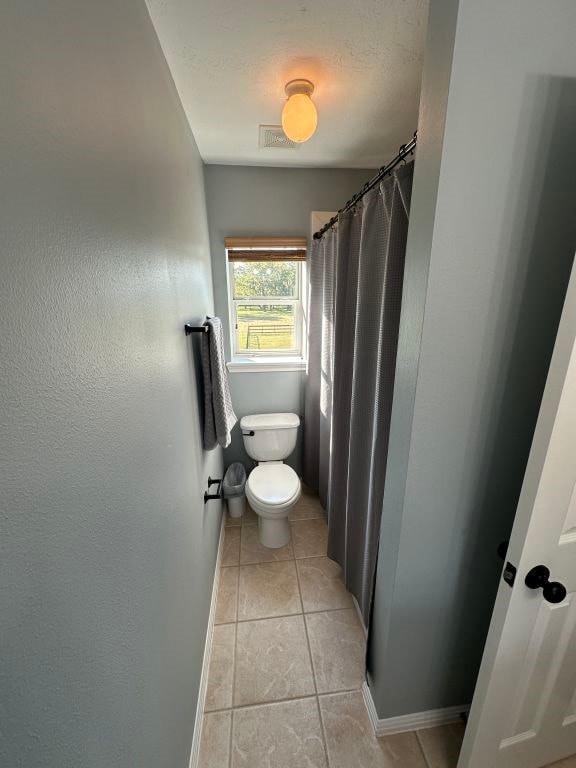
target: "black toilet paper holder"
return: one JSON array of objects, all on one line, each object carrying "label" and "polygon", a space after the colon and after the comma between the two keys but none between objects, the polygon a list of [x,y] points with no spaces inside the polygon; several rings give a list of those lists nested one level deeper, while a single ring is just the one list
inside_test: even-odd
[{"label": "black toilet paper holder", "polygon": [[[209,476],[208,479],[208,486],[209,490],[204,492],[204,501],[205,505],[209,500],[214,500],[222,498],[221,485],[222,487],[222,478],[218,479],[214,479]],[[218,485],[217,493],[210,493],[210,488],[214,485]]]}]

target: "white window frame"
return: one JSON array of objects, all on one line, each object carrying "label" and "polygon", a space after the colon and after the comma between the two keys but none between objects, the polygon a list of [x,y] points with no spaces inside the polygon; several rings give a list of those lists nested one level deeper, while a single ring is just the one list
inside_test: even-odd
[{"label": "white window frame", "polygon": [[[303,329],[304,321],[303,303],[305,280],[305,262],[295,260],[297,268],[297,281],[295,297],[289,298],[272,297],[242,298],[234,298],[234,261],[228,261],[228,294],[231,347],[234,361],[246,361],[257,358],[261,362],[268,360],[281,361],[287,359],[303,361],[305,352],[304,347],[305,342]],[[296,346],[288,350],[260,350],[256,349],[242,350],[238,348],[237,319],[237,305],[249,305],[260,306],[266,304],[273,306],[284,305],[294,306],[294,327],[296,342]],[[267,263],[264,259],[262,263]]]}]

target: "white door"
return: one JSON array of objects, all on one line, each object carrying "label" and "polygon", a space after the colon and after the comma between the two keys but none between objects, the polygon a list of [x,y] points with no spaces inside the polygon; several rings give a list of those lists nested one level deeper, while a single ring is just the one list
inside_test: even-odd
[{"label": "white door", "polygon": [[[576,753],[576,272],[573,268],[506,559],[507,563],[499,589],[458,768],[537,768]],[[543,566],[551,572],[547,580],[544,568],[531,572],[530,588],[524,584],[527,576],[536,566]],[[517,570],[512,588],[503,578],[510,580],[514,566]]]}]

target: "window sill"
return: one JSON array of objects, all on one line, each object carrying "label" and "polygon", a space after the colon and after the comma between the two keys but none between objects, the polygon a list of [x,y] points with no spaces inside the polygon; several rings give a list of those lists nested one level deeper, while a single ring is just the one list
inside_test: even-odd
[{"label": "window sill", "polygon": [[227,364],[228,371],[235,373],[240,372],[247,373],[268,372],[291,371],[300,371],[306,369],[306,361],[300,357],[278,356],[280,357],[237,357]]}]

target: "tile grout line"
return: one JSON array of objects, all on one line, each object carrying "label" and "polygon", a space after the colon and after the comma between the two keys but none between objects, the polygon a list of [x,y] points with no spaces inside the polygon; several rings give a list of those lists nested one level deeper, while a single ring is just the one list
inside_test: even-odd
[{"label": "tile grout line", "polygon": [[[214,710],[206,714],[222,713],[228,711],[232,711],[236,712],[256,708],[272,706],[278,704],[283,704],[306,699],[311,699],[316,698],[316,694],[312,693],[308,694],[301,694],[296,696],[278,699],[268,700],[243,704],[230,708]],[[345,691],[336,693],[345,693]]]},{"label": "tile grout line", "polygon": [[233,710],[235,711],[284,703],[305,699],[316,698],[324,698],[349,693],[361,693],[361,689],[357,688],[345,688],[319,693],[301,694],[294,696],[277,699],[273,699],[243,704],[232,707],[227,707],[211,710],[205,714],[212,714],[225,712]]},{"label": "tile grout line", "polygon": [[[305,616],[323,613],[327,613],[343,611],[355,611],[355,608],[329,608],[325,609],[310,611],[301,611],[296,613],[261,616],[244,619],[237,619],[236,622],[219,622],[218,627],[224,624],[239,623],[245,623],[257,621],[263,621],[269,619],[289,618],[301,615]],[[282,561],[286,563],[291,561]]]},{"label": "tile grout line", "polygon": [[[326,520],[325,515],[317,516],[319,515],[311,517],[303,517],[292,519],[289,518],[288,520],[290,524],[306,521],[313,520]],[[234,528],[253,527],[258,525],[258,519],[254,522],[246,523],[242,522],[239,524],[229,524],[225,523],[225,528]]]},{"label": "tile grout line", "polygon": [[[221,568],[238,567],[238,576],[236,592],[236,603],[235,622],[225,622],[234,625],[234,646],[232,662],[232,700],[230,709],[212,710],[211,713],[230,711],[230,723],[228,763],[228,768],[232,767],[232,759],[235,718],[235,711],[258,706],[266,706],[284,701],[293,701],[302,699],[315,698],[320,723],[322,740],[326,758],[329,765],[329,759],[324,726],[320,709],[318,690],[306,618],[298,569],[296,560],[311,559],[311,557],[327,557],[319,555],[297,558],[294,547],[292,537],[290,542],[292,554],[286,561],[263,561],[252,563],[241,563],[242,543],[242,529],[253,525],[241,526],[227,526],[231,528],[240,528],[239,535],[239,541],[238,564],[221,565]],[[275,618],[281,618],[298,615],[302,616],[315,694],[308,696],[300,696],[279,700],[243,705],[236,707],[234,703],[236,683],[238,632],[239,624],[251,621],[260,621]],[[267,562],[293,562],[296,575],[298,594],[301,608],[301,612],[296,614],[289,614],[278,617],[263,617],[259,619],[253,619],[239,620],[240,573],[242,565],[260,565]],[[310,519],[322,519],[321,518],[301,518],[301,520]],[[309,613],[319,613],[323,611],[315,611]]]},{"label": "tile grout line", "polygon": [[426,768],[432,768],[429,761],[427,756],[426,751],[422,743],[418,730],[414,730],[413,733],[415,734],[416,740],[422,754]]},{"label": "tile grout line", "polygon": [[297,697],[273,700],[240,705],[233,707],[213,710],[205,714],[221,714],[229,711],[232,713],[238,711],[260,707],[270,706],[271,705],[285,703],[302,699],[307,699],[314,698],[314,694],[309,694],[305,695],[301,695]]},{"label": "tile grout line", "polygon": [[294,563],[299,598],[302,609],[302,615],[308,653],[309,653],[310,667],[312,671],[312,678],[316,697],[318,693],[318,689],[315,672],[308,629],[305,616],[304,605],[297,564]]},{"label": "tile grout line", "polygon": [[229,563],[221,566],[223,569],[233,567],[240,565],[258,565],[270,563],[276,563],[287,562],[291,560],[306,560],[327,558],[327,555],[321,555],[316,554],[312,555],[295,557],[293,556],[280,559],[265,560],[249,561],[250,562]]},{"label": "tile grout line", "polygon": [[315,693],[315,700],[320,726],[320,730],[327,766],[330,768],[330,760],[327,745],[327,740],[318,695],[318,687],[314,663],[305,612],[299,573],[298,566],[295,560],[295,568],[299,595],[302,608],[302,613],[306,639],[310,662]]},{"label": "tile grout line", "polygon": [[251,561],[245,562],[241,562],[237,564],[229,564],[222,566],[223,568],[234,567],[234,565],[260,565],[270,563],[275,563],[288,562],[292,560],[296,560],[299,561],[304,560],[319,559],[326,558],[326,555],[319,555],[315,554],[315,555],[296,557],[293,556],[280,559],[264,560]]},{"label": "tile grout line", "polygon": [[[231,703],[231,716],[229,740],[228,768],[231,768],[232,762],[233,739],[235,719],[234,714],[234,704],[236,681],[236,662],[238,638],[238,623],[239,605],[240,583],[240,565],[238,565],[238,576],[236,594],[236,608],[235,615],[236,617],[234,635],[234,644],[232,664],[233,665],[232,680]],[[241,541],[240,539],[239,561],[241,552]]]},{"label": "tile grout line", "polygon": [[[231,768],[232,756],[232,744],[234,721],[234,700],[236,665],[236,658],[238,627],[238,611],[239,601],[240,579],[241,542],[242,532],[242,526],[235,526],[226,525],[225,519],[222,534],[223,532],[222,541],[223,547],[225,546],[227,535],[235,535],[227,528],[240,528],[238,535],[238,563],[225,566],[221,561],[219,564],[219,577],[222,572],[222,568],[235,567],[238,569],[238,575],[236,591],[236,603],[235,620],[232,622],[223,622],[218,625],[214,621],[214,626],[224,626],[231,623],[234,627],[234,646],[232,662],[232,689],[231,693],[232,699],[230,708],[209,710],[204,705],[202,717],[208,714],[214,714],[220,712],[230,712],[230,728],[228,742],[228,768]],[[219,578],[218,588],[215,603],[217,606],[219,600],[222,584]]]},{"label": "tile grout line", "polygon": [[[323,557],[327,557],[327,554],[321,555],[316,554],[297,557],[294,548],[292,535],[290,541],[292,553],[292,557],[285,558],[282,560],[274,560],[243,562],[242,563],[241,556],[242,531],[246,528],[251,528],[256,527],[259,523],[253,523],[255,524],[225,526],[225,530],[232,529],[239,529],[240,535],[240,548],[238,563],[234,564],[224,564],[220,567],[234,567],[234,565],[254,565],[266,562],[284,562],[291,559],[298,560],[302,560]],[[289,522],[291,529],[295,523],[321,520],[325,523],[328,521],[323,517],[314,517],[310,518],[302,518],[295,520]]]},{"label": "tile grout line", "polygon": [[321,709],[319,700],[319,696],[317,694],[316,700],[318,712],[320,723],[321,732],[325,751],[328,768],[331,768],[331,761],[328,749],[327,742],[326,730]]},{"label": "tile grout line", "polygon": [[[238,560],[234,563],[230,563],[222,562],[224,559],[224,551],[220,567],[220,569],[228,567],[237,567],[240,563],[240,556],[241,538],[240,534],[238,537]],[[238,529],[235,525],[234,527],[226,528],[225,526],[224,533],[224,549],[226,548],[226,544],[228,536],[228,532]],[[241,533],[241,530],[239,530],[239,534]]]}]

